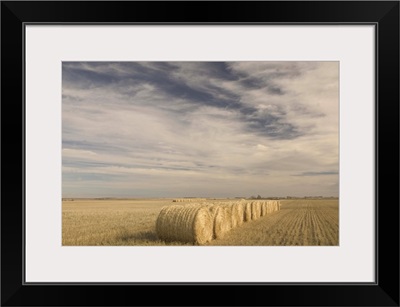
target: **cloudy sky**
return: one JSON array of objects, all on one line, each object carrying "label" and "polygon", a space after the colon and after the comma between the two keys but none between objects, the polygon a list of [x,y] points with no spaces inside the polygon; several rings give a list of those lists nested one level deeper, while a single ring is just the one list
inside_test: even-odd
[{"label": "cloudy sky", "polygon": [[247,61],[243,62],[63,62],[62,69],[62,184],[63,197],[185,197],[189,196],[210,197],[287,196],[302,196],[311,195],[338,196],[339,169],[338,164],[338,152],[339,62],[259,62]]}]

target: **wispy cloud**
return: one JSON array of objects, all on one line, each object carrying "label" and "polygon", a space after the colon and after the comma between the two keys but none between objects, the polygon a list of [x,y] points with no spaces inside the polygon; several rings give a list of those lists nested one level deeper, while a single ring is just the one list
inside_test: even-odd
[{"label": "wispy cloud", "polygon": [[337,195],[338,169],[338,62],[63,62],[63,137],[63,196],[158,196],[175,197],[189,195],[227,197],[257,194],[266,195],[322,194]]}]

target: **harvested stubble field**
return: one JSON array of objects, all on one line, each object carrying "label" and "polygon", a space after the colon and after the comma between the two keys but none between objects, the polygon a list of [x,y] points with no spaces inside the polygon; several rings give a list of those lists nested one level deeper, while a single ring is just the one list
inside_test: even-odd
[{"label": "harvested stubble field", "polygon": [[309,246],[313,245],[326,246],[334,246],[339,245],[339,221],[338,200],[281,200],[281,210],[276,212],[271,213],[257,220],[245,223],[240,227],[232,230],[226,234],[223,239],[211,241],[208,245],[261,246]]},{"label": "harvested stubble field", "polygon": [[[156,220],[162,208],[174,204],[172,199],[133,199],[125,200],[113,199],[101,200],[63,200],[62,209],[62,245],[67,246],[87,246],[102,245],[115,246],[119,245],[134,246],[187,245],[194,245],[189,243],[175,242],[166,242],[159,239],[156,233]],[[321,200],[299,199],[297,200],[281,200],[281,210],[261,217],[256,220],[247,222],[231,230],[223,236],[205,244],[209,246],[288,246],[299,245],[303,246],[316,245],[330,246],[339,244],[339,219],[338,200]]]}]

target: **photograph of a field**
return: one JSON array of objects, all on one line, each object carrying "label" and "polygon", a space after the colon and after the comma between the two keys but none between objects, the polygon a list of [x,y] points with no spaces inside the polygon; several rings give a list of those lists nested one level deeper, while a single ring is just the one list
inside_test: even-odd
[{"label": "photograph of a field", "polygon": [[[235,246],[339,246],[339,215],[337,199],[305,199],[279,200],[280,204],[279,210],[275,210],[261,207],[259,213],[255,213],[251,205],[255,203],[268,203],[264,200],[257,201],[249,200],[209,200],[203,205],[224,204],[228,207],[240,203],[244,204],[244,209],[241,213],[242,221],[232,225],[232,221],[224,221],[228,224],[221,233],[212,234],[206,242],[197,242],[190,236],[184,240],[168,240],[168,233],[163,236],[157,233],[157,220],[163,208],[171,208],[175,206],[172,199],[132,199],[112,200],[78,199],[77,200],[63,200],[63,245],[67,246],[76,245],[91,246],[106,245],[117,246],[121,245],[132,246],[194,245],[213,246],[220,246],[224,245]],[[192,201],[182,202],[182,208],[191,208],[196,207]],[[247,207],[248,211],[246,216],[246,204],[251,204]],[[183,226],[177,226],[183,229],[189,230]]]},{"label": "photograph of a field", "polygon": [[339,61],[236,61],[72,62],[67,61],[62,64],[62,246],[163,246],[168,245],[199,246],[338,246],[339,239]]}]

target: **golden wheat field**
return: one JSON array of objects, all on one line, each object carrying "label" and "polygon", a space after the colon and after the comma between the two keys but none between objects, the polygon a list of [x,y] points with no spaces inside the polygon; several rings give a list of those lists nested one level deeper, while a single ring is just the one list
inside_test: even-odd
[{"label": "golden wheat field", "polygon": [[[162,207],[175,205],[172,199],[76,199],[62,201],[62,245],[67,246],[96,246],[100,245],[113,246],[151,246],[174,245],[193,245],[195,243],[175,241],[166,241],[159,239],[156,230],[156,222]],[[203,244],[207,246],[313,246],[332,246],[339,245],[339,208],[337,199],[296,199],[292,200],[280,200],[281,206],[279,211],[271,212],[254,220],[249,221],[231,229],[222,236]],[[182,205],[193,206],[189,203],[182,202]],[[210,203],[214,200],[206,200]],[[223,202],[228,200],[218,200]]]}]

